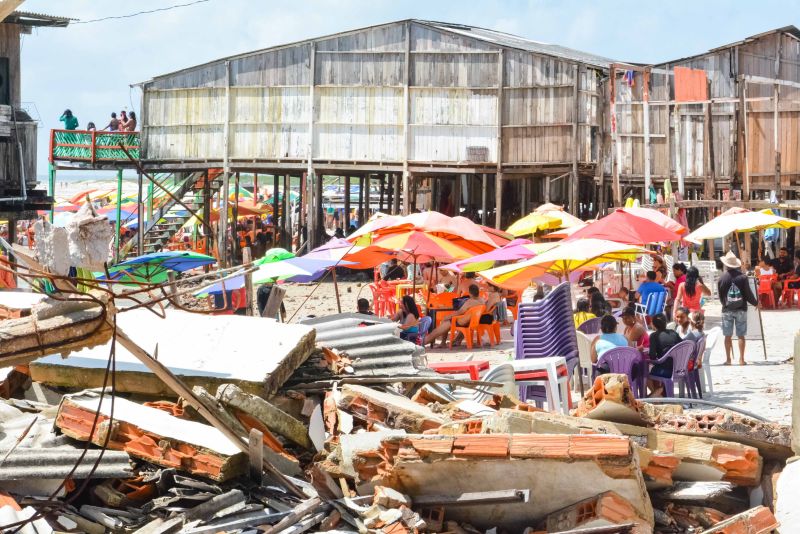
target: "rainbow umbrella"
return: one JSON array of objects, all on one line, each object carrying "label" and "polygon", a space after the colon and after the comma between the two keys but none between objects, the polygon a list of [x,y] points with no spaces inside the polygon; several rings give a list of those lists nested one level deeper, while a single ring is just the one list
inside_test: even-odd
[{"label": "rainbow umbrella", "polygon": [[486,270],[492,268],[497,261],[512,261],[531,258],[556,246],[556,243],[534,243],[530,240],[518,238],[506,245],[493,251],[461,260],[442,266],[443,269],[449,270],[460,273],[465,272],[476,272]]},{"label": "rainbow umbrella", "polygon": [[[168,281],[168,271],[182,272],[199,267],[216,263],[216,258],[191,251],[163,251],[143,255],[123,261],[109,268],[110,279],[131,283],[141,282],[152,283],[162,283]],[[99,280],[103,280],[107,277],[104,273],[95,275]]]},{"label": "rainbow umbrella", "polygon": [[632,245],[642,245],[677,241],[682,238],[679,234],[652,221],[635,215],[625,210],[618,210],[582,228],[571,235],[566,241],[579,241],[589,238],[599,240],[612,241]]},{"label": "rainbow umbrella", "polygon": [[547,274],[552,274],[562,277],[567,277],[574,271],[590,268],[597,265],[614,261],[634,261],[638,256],[651,253],[642,247],[607,240],[587,238],[578,241],[560,242],[557,246],[530,259],[515,264],[507,265],[480,272],[483,277],[495,284],[508,289],[519,290],[529,285],[531,281]]},{"label": "rainbow umbrella", "polygon": [[516,236],[531,235],[541,230],[549,230],[561,228],[569,228],[583,224],[583,221],[565,211],[562,206],[558,206],[551,203],[547,203],[538,207],[528,215],[520,219],[511,225],[506,232]]},{"label": "rainbow umbrella", "polygon": [[339,261],[344,260],[351,263],[350,268],[355,269],[365,269],[372,268],[386,261],[392,256],[392,252],[375,247],[362,247],[354,244],[344,239],[334,237],[327,243],[311,251],[303,257],[310,259],[319,259]]}]

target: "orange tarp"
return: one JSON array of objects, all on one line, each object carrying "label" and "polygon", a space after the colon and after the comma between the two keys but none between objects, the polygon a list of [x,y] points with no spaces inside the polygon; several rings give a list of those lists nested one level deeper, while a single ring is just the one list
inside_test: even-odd
[{"label": "orange tarp", "polygon": [[680,102],[694,102],[708,100],[707,83],[707,76],[704,70],[681,67],[674,67],[673,71],[674,75],[675,101]]}]

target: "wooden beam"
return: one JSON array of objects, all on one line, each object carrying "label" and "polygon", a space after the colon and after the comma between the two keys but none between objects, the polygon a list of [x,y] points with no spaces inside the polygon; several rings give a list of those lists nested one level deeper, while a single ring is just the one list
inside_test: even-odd
[{"label": "wooden beam", "polygon": [[[706,113],[704,119],[704,164],[706,167],[706,177],[704,191],[704,199],[709,200],[715,199],[716,194],[716,175],[715,166],[713,118],[712,110],[713,104],[704,104],[704,110]],[[709,255],[709,259],[714,260],[715,253],[714,244],[714,240],[709,240],[708,245]],[[714,215],[712,207],[707,209],[707,221],[712,220]],[[710,80],[708,86],[710,95]]]},{"label": "wooden beam", "polygon": [[346,174],[344,178],[344,219],[343,217],[344,231],[345,235],[349,234],[350,222],[350,217],[351,205],[350,192],[351,184],[350,179],[350,175]]},{"label": "wooden beam", "polygon": [[282,241],[283,248],[292,251],[292,225],[293,213],[291,208],[290,195],[291,178],[288,173],[283,176],[283,190],[282,209],[283,215],[282,220],[283,224]]},{"label": "wooden beam", "polygon": [[580,107],[580,98],[579,89],[580,85],[579,74],[579,67],[577,63],[572,67],[573,79],[573,111],[572,134],[572,173],[569,196],[570,204],[570,212],[579,217],[579,196],[580,176],[578,170],[579,146],[579,138],[578,134]]},{"label": "wooden beam", "polygon": [[496,93],[497,103],[497,115],[496,152],[495,195],[495,229],[502,229],[503,203],[503,136],[504,78],[505,67],[504,62],[504,49],[500,48],[497,53],[497,75],[498,81]]},{"label": "wooden beam", "polygon": [[400,213],[400,202],[401,198],[400,189],[400,174],[396,173],[393,173],[392,178],[392,189],[393,193],[392,204],[392,214],[396,215]]},{"label": "wooden beam", "polygon": [[642,92],[643,90],[643,117],[644,139],[644,183],[645,193],[643,199],[643,203],[648,203],[651,183],[651,150],[650,139],[651,135],[650,130],[650,118],[649,95],[650,69],[645,69],[643,73]]},{"label": "wooden beam", "polygon": [[231,171],[229,158],[230,154],[229,146],[230,132],[230,91],[231,87],[230,72],[230,62],[225,60],[225,102],[223,136],[223,185],[219,195],[218,251],[219,261],[221,267],[228,267],[228,245],[227,247],[229,233],[228,222],[228,209],[229,195],[230,175]]},{"label": "wooden beam", "polygon": [[316,236],[319,224],[317,204],[322,200],[317,198],[315,184],[318,179],[315,175],[315,171],[313,163],[314,153],[314,134],[315,112],[316,108],[315,104],[316,64],[316,42],[313,41],[309,43],[309,79],[308,92],[309,104],[307,151],[306,159],[307,163],[306,170],[307,193],[306,197],[307,215],[306,227],[309,250],[316,246]]},{"label": "wooden beam", "polygon": [[[403,207],[403,215],[410,215],[411,197],[409,162],[411,149],[410,120],[410,85],[411,37],[410,39],[411,26],[411,22],[405,22],[405,50],[403,68],[403,84],[404,115],[403,131],[404,151],[402,181]],[[395,187],[395,195],[399,199],[399,190]],[[399,209],[399,207],[396,198],[395,203]]]},{"label": "wooden beam", "polygon": [[488,199],[488,183],[487,174],[485,173],[481,175],[481,224],[485,226],[487,224],[488,216],[487,212],[488,208],[487,197]]}]

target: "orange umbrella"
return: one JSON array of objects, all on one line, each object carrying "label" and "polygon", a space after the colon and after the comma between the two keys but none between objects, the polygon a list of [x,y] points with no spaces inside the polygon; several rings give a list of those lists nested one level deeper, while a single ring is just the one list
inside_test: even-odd
[{"label": "orange umbrella", "polygon": [[502,230],[497,229],[482,225],[479,225],[480,227],[498,247],[504,246],[510,243],[515,240],[515,237],[511,234]]},{"label": "orange umbrella", "polygon": [[436,236],[423,231],[415,230],[393,233],[377,237],[368,248],[385,250],[393,253],[400,259],[407,262],[412,261],[416,263],[431,261],[444,262],[450,262],[468,258],[473,256],[474,252],[460,246],[449,239]]},{"label": "orange umbrella", "polygon": [[618,210],[578,230],[569,237],[567,241],[574,241],[589,238],[633,245],[643,245],[664,242],[671,242],[680,240],[681,236],[675,232],[647,219],[636,216],[624,210]]},{"label": "orange umbrella", "polygon": [[[377,238],[391,234],[414,231],[444,239],[456,246],[475,254],[487,252],[497,248],[495,242],[482,230],[480,226],[463,217],[450,217],[435,211],[417,213],[406,216],[386,216],[372,219],[361,228],[349,236],[348,240],[364,246],[372,244]],[[456,259],[464,259],[460,257],[450,256]]]}]

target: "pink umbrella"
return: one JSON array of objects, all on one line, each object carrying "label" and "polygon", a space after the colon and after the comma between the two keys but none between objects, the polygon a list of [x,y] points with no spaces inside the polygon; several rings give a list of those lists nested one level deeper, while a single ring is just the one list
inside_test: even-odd
[{"label": "pink umbrella", "polygon": [[552,248],[556,244],[538,244],[526,239],[518,238],[504,246],[495,250],[442,266],[442,268],[459,273],[464,272],[475,272],[487,269],[492,267],[496,261],[509,261],[532,258],[537,254],[542,252],[548,248]]}]

